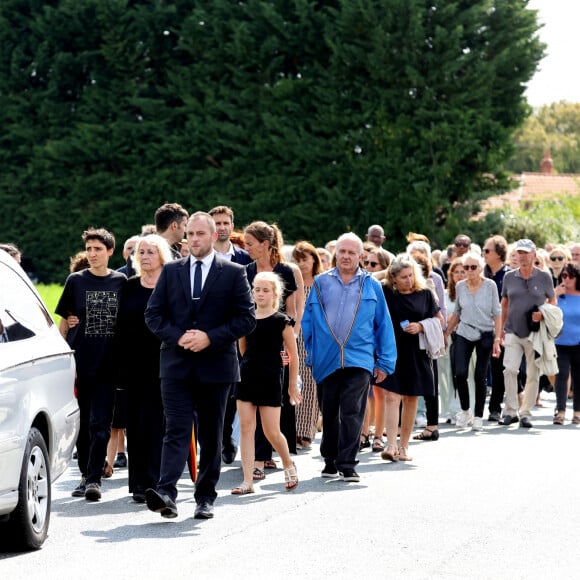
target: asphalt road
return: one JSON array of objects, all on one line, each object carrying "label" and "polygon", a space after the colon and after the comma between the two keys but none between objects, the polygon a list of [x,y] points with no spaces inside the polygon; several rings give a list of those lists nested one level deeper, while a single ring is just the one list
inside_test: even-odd
[{"label": "asphalt road", "polygon": [[214,520],[194,520],[191,482],[181,479],[177,519],[166,520],[133,502],[127,491],[127,469],[117,470],[111,480],[104,481],[102,502],[92,503],[69,496],[80,476],[75,464],[53,485],[53,507],[49,537],[41,551],[19,554],[0,553],[0,579],[41,578],[173,579],[182,578],[282,578],[349,579],[353,578],[458,579],[575,577],[578,569],[578,525],[580,518],[579,452],[580,428],[568,423],[561,428],[551,424],[554,395],[543,396],[544,407],[534,410],[534,429],[528,430],[485,423],[485,432],[476,433],[441,424],[441,436],[438,442],[417,442],[410,445],[413,462],[390,464],[368,449],[360,455],[360,484],[319,478],[322,467],[317,440],[310,451],[301,453],[296,460],[301,483],[295,492],[284,491],[282,470],[268,472],[267,479],[256,484],[256,494],[240,497],[230,495],[230,489],[242,479],[239,459],[223,468]]}]

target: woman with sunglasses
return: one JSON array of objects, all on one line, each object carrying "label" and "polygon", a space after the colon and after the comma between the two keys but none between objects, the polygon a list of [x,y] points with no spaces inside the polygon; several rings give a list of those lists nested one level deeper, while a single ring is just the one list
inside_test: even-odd
[{"label": "woman with sunglasses", "polygon": [[[394,374],[388,376],[380,386],[386,390],[387,410],[386,420],[387,432],[387,448],[380,454],[383,459],[393,461],[412,461],[408,453],[409,442],[415,420],[419,396],[435,396],[435,381],[432,361],[425,350],[420,348],[420,334],[426,330],[422,323],[431,324],[426,319],[435,319],[443,326],[443,318],[433,293],[428,287],[417,262],[408,254],[399,254],[389,266],[388,275],[384,281],[383,289],[393,324],[397,348],[397,360]],[[436,427],[431,434],[433,442],[438,439],[439,433]],[[397,447],[397,434],[400,418],[400,442]]]},{"label": "woman with sunglasses", "polygon": [[[462,410],[457,416],[456,425],[460,428],[466,428],[471,425],[474,431],[481,431],[483,427],[483,416],[487,387],[487,374],[491,354],[497,358],[500,354],[501,322],[501,309],[495,283],[483,276],[484,262],[480,255],[470,251],[462,257],[462,263],[466,273],[466,280],[457,283],[455,311],[449,318],[449,323],[445,333],[447,337],[451,332],[456,331],[454,360],[456,385]],[[476,353],[475,382],[475,400],[474,417],[471,412],[468,385],[468,374],[469,364],[474,348]]]},{"label": "woman with sunglasses", "polygon": [[550,250],[548,264],[553,280],[555,288],[562,282],[560,276],[566,265],[572,258],[569,250],[564,246],[558,245]]},{"label": "woman with sunglasses", "polygon": [[[369,426],[374,423],[375,428],[372,446],[372,452],[382,452],[384,448],[383,434],[385,426],[386,408],[386,391],[380,387],[376,386],[372,377],[371,380],[372,385],[367,402],[367,410],[363,427],[363,433],[361,436],[361,445],[366,446],[367,441],[363,441],[365,434],[368,441]],[[363,260],[363,265],[365,269],[378,279],[382,279],[386,276],[386,272],[390,262],[388,251],[377,247],[368,251],[366,256]]]},{"label": "woman with sunglasses", "polygon": [[[450,339],[447,343],[447,349],[445,355],[437,360],[437,364],[441,407],[441,415],[445,416],[446,423],[451,424],[455,424],[457,414],[460,410],[455,393],[454,380],[453,375],[454,365],[452,361],[454,354],[454,344],[453,342],[454,334],[450,334]],[[448,318],[454,312],[456,297],[456,287],[458,283],[466,278],[466,274],[465,269],[462,263],[462,258],[456,258],[452,261],[447,273],[449,277],[445,294],[445,301],[448,314]],[[469,383],[471,391],[474,392],[473,375],[475,364],[470,365]]]},{"label": "woman with sunglasses", "polygon": [[561,333],[555,340],[558,358],[559,373],[556,377],[556,414],[553,420],[554,425],[563,425],[564,421],[568,391],[568,382],[570,375],[575,386],[573,402],[573,424],[580,424],[580,273],[580,265],[570,262],[565,266],[560,274],[562,282],[556,288],[557,304],[563,312],[563,327]]}]

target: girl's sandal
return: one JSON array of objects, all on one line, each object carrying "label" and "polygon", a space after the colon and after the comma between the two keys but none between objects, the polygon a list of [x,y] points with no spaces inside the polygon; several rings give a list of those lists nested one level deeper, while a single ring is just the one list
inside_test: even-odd
[{"label": "girl's sandal", "polygon": [[236,487],[231,490],[231,494],[236,495],[244,495],[254,493],[254,489],[252,485],[244,481],[240,485]]},{"label": "girl's sandal", "polygon": [[399,460],[402,461],[412,461],[413,459],[411,456],[407,455],[407,448],[405,447],[400,447],[398,448],[399,456]]},{"label": "girl's sandal", "polygon": [[296,467],[293,462],[292,465],[284,469],[285,481],[285,488],[288,492],[296,488],[299,482]]},{"label": "girl's sandal", "polygon": [[257,481],[262,480],[264,480],[266,476],[264,470],[261,469],[257,467],[256,466],[253,470],[253,480]]},{"label": "girl's sandal", "polygon": [[381,458],[385,460],[389,460],[393,462],[399,461],[399,453],[396,446],[391,444],[388,444],[386,450],[381,453]]},{"label": "girl's sandal", "polygon": [[277,469],[277,465],[275,461],[271,459],[269,460],[265,460],[264,463],[264,469]]},{"label": "girl's sandal", "polygon": [[564,425],[564,421],[565,417],[564,413],[558,413],[554,416],[553,420],[553,424],[556,425]]},{"label": "girl's sandal", "polygon": [[580,423],[580,415],[576,414],[574,414],[572,420],[572,424],[579,425]]}]

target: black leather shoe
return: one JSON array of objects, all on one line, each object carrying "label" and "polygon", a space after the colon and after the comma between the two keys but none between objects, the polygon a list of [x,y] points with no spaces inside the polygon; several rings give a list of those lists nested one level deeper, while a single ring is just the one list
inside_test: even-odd
[{"label": "black leather shoe", "polygon": [[207,501],[200,501],[197,505],[195,510],[194,517],[197,519],[210,519],[214,517],[214,508],[212,504]]},{"label": "black leather shoe", "polygon": [[518,416],[504,415],[503,420],[502,418],[501,424],[504,425],[508,426],[514,423],[518,423]]},{"label": "black leather shoe", "polygon": [[488,419],[489,422],[501,422],[501,416],[500,412],[494,411],[492,412],[490,412]]},{"label": "black leather shoe", "polygon": [[521,417],[519,423],[519,427],[522,428],[532,428],[533,426],[529,418],[527,417]]},{"label": "black leather shoe", "polygon": [[223,463],[228,465],[232,463],[235,459],[237,453],[237,449],[234,445],[234,447],[230,447],[222,449],[222,457]]},{"label": "black leather shoe", "polygon": [[175,518],[178,514],[175,502],[167,495],[163,494],[159,494],[156,490],[150,488],[146,490],[145,497],[148,509],[159,514],[163,517],[168,518]]}]

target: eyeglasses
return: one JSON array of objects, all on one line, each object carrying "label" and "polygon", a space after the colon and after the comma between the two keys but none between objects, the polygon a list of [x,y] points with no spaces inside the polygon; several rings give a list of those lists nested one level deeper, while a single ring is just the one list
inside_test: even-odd
[{"label": "eyeglasses", "polygon": [[485,248],[482,250],[484,254],[487,254],[493,251],[494,251],[494,250],[487,248]]},{"label": "eyeglasses", "polygon": [[470,245],[470,243],[466,242],[455,242],[455,246],[458,247],[469,247]]},{"label": "eyeglasses", "polygon": [[553,261],[564,261],[564,256],[550,256],[550,260]]},{"label": "eyeglasses", "polygon": [[472,265],[464,265],[465,270],[467,271],[468,270],[475,271],[480,267],[477,265],[470,264]]},{"label": "eyeglasses", "polygon": [[564,279],[572,278],[576,278],[576,275],[568,273],[569,272],[564,272],[561,274],[561,278]]},{"label": "eyeglasses", "polygon": [[379,265],[379,262],[364,260],[363,262],[364,266],[369,266],[369,265],[374,268],[375,267]]}]

